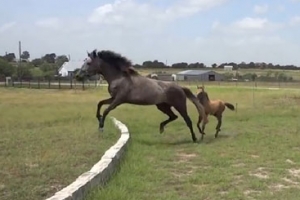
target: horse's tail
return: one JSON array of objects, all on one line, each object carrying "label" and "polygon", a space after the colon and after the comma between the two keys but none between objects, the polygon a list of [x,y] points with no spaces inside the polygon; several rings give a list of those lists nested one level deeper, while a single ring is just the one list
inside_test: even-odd
[{"label": "horse's tail", "polygon": [[203,123],[208,123],[208,121],[207,117],[205,113],[205,110],[201,103],[200,103],[196,97],[191,91],[191,90],[185,87],[182,87],[183,90],[186,96],[196,107],[198,111],[199,115],[201,115],[203,118]]},{"label": "horse's tail", "polygon": [[235,110],[235,108],[233,104],[227,102],[223,103],[225,104],[225,106],[231,110]]}]

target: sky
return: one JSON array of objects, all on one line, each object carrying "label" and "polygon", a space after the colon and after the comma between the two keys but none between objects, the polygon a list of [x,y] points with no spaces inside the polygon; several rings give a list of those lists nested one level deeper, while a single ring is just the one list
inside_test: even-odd
[{"label": "sky", "polygon": [[263,62],[277,64],[292,64],[300,66],[300,0],[172,0],[92,0],[86,1],[74,0],[0,0],[0,55],[10,52],[18,53],[18,41],[22,41],[22,49],[30,52],[32,58],[40,57],[48,53],[52,53],[70,55],[71,60],[83,60],[87,55],[87,51],[98,50],[110,50],[120,53],[130,59],[134,63],[141,63],[147,60],[157,60],[170,64],[178,62],[202,62],[207,65],[215,63],[220,64],[224,62]]}]

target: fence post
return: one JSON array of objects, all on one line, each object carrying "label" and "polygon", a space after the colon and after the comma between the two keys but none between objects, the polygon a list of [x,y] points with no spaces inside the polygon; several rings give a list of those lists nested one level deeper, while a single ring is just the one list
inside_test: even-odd
[{"label": "fence post", "polygon": [[50,89],[50,78],[48,78],[48,89]]},{"label": "fence post", "polygon": [[20,86],[22,89],[22,78],[20,78]]},{"label": "fence post", "polygon": [[60,90],[61,88],[61,81],[59,75],[58,77],[58,86]]},{"label": "fence post", "polygon": [[73,89],[73,76],[71,76],[70,81],[70,89]]},{"label": "fence post", "polygon": [[28,83],[28,87],[31,88],[31,79],[29,79]]},{"label": "fence post", "polygon": [[82,90],[86,89],[85,88],[85,81],[83,79],[82,84]]},{"label": "fence post", "polygon": [[38,78],[38,89],[40,89],[40,78]]}]

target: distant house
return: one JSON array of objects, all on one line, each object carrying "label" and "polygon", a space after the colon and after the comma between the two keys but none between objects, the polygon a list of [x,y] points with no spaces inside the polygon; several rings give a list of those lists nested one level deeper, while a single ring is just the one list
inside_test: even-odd
[{"label": "distant house", "polygon": [[229,65],[225,65],[224,68],[225,71],[232,71],[233,70],[233,66]]},{"label": "distant house", "polygon": [[212,70],[184,70],[186,71],[182,71],[176,74],[176,79],[179,81],[220,81],[224,80],[224,76],[223,75],[216,72]]},{"label": "distant house", "polygon": [[60,67],[58,71],[59,75],[61,75],[63,77],[72,76],[74,71],[81,68],[84,62],[82,61],[70,61],[68,62],[64,62],[62,66]]}]

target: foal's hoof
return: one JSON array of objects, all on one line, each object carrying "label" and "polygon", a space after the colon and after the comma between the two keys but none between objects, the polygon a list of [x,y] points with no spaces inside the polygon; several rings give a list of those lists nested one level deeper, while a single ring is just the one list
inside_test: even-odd
[{"label": "foal's hoof", "polygon": [[102,134],[104,130],[103,126],[102,128],[101,128],[100,126],[99,130]]}]

